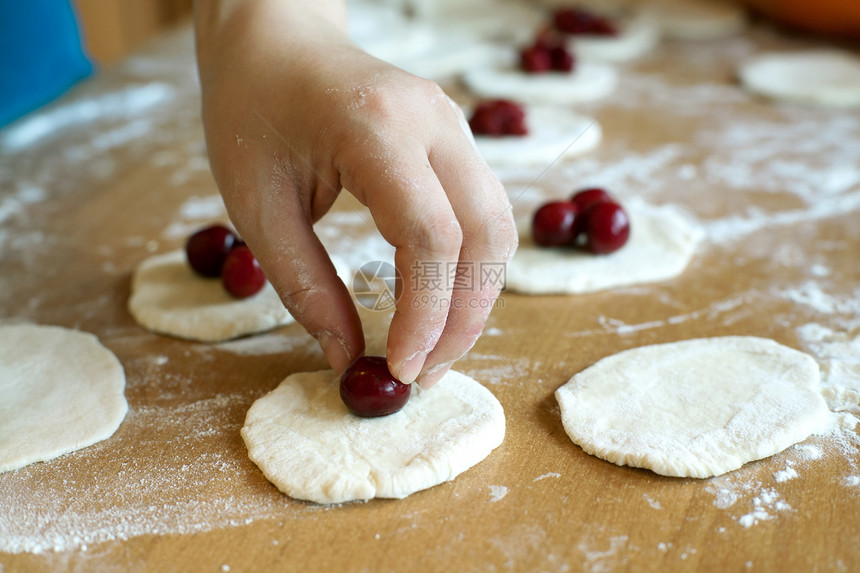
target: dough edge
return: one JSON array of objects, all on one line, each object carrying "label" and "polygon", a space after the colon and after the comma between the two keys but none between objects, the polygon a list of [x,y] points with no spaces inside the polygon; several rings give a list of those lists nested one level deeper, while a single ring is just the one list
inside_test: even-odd
[{"label": "dough edge", "polygon": [[[18,469],[40,462],[47,462],[67,454],[78,451],[110,438],[118,429],[126,417],[128,410],[128,403],[125,397],[126,378],[124,368],[115,354],[102,344],[96,335],[88,332],[58,326],[27,323],[0,324],[0,333],[6,329],[13,330],[16,337],[22,337],[32,334],[42,339],[45,335],[63,338],[64,346],[73,345],[88,349],[92,354],[87,366],[98,364],[99,369],[103,369],[106,378],[111,378],[105,386],[108,391],[104,395],[96,397],[99,405],[104,406],[100,420],[102,424],[98,431],[88,427],[86,437],[77,436],[73,443],[69,443],[67,432],[60,437],[64,445],[52,447],[42,447],[38,453],[16,452],[5,461],[0,460],[0,474]],[[59,384],[68,384],[62,380]]]},{"label": "dough edge", "polygon": [[730,452],[720,451],[712,456],[704,455],[697,459],[675,459],[660,452],[659,448],[650,447],[641,451],[620,451],[615,445],[601,445],[600,438],[593,435],[586,436],[575,420],[565,416],[565,411],[574,410],[575,397],[573,388],[582,376],[590,371],[609,368],[631,356],[655,349],[665,349],[679,345],[707,343],[751,344],[757,352],[783,353],[796,359],[799,366],[814,375],[816,389],[819,383],[819,365],[810,355],[765,338],[750,336],[721,336],[708,338],[699,338],[632,348],[606,357],[578,373],[556,390],[555,396],[561,410],[562,423],[569,438],[585,452],[617,465],[648,469],[657,474],[672,477],[710,478],[735,470],[747,463],[772,456],[816,433],[828,430],[833,426],[834,419],[823,398],[819,393],[814,413],[810,410],[809,415],[795,427],[782,428],[768,436],[767,443],[759,443],[753,455],[736,455]]},{"label": "dough edge", "polygon": [[[154,298],[151,289],[161,284],[156,281],[154,286],[148,284],[152,277],[174,265],[185,264],[184,250],[176,250],[154,255],[142,261],[135,269],[132,276],[131,291],[128,301],[127,308],[136,322],[148,330],[160,334],[191,341],[215,343],[264,332],[293,323],[294,319],[287,310],[265,302],[258,302],[263,295],[268,298],[277,297],[272,286],[267,283],[263,291],[247,299],[231,301],[227,304],[246,306],[249,311],[231,321],[219,315],[214,317],[202,306],[197,309],[187,308],[180,313],[172,313],[153,303]],[[212,282],[213,288],[221,288],[220,281],[200,278],[201,281]],[[252,309],[259,309],[255,314]]]},{"label": "dough edge", "polygon": [[[255,407],[261,401],[272,396],[298,376],[317,376],[322,384],[327,377],[330,384],[339,384],[339,378],[330,369],[314,372],[303,372],[290,375],[273,390],[257,399],[248,411],[241,433],[251,459],[271,483],[291,498],[322,504],[335,504],[379,498],[401,499],[411,494],[451,480],[482,461],[503,442],[506,430],[505,416],[502,406],[489,390],[471,377],[453,370],[449,371],[435,387],[421,392],[434,392],[450,384],[466,395],[466,401],[472,404],[478,400],[489,406],[490,412],[481,417],[480,424],[453,437],[452,442],[428,456],[426,451],[416,456],[399,471],[384,473],[369,472],[364,480],[350,484],[351,495],[333,495],[333,490],[343,486],[338,476],[330,477],[308,489],[291,481],[288,468],[279,469],[267,459],[268,448],[266,441],[256,439],[267,434],[267,428],[277,424],[259,419]],[[369,423],[386,418],[364,419]],[[464,455],[463,448],[468,447],[468,452]]]}]

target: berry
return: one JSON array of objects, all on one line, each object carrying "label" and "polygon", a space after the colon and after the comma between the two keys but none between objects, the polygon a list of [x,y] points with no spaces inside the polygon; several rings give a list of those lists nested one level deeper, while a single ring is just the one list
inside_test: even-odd
[{"label": "berry", "polygon": [[535,243],[541,246],[563,246],[572,243],[575,238],[577,227],[576,223],[579,211],[576,205],[571,202],[563,201],[545,203],[537,210],[533,218],[532,231]]},{"label": "berry", "polygon": [[550,51],[537,43],[522,50],[520,54],[520,63],[522,70],[528,73],[541,73],[549,71],[553,68],[553,58]]},{"label": "berry", "polygon": [[608,254],[616,251],[625,245],[629,237],[630,229],[629,219],[624,209],[618,204],[614,202],[602,202],[591,205],[585,213],[585,231],[589,250],[595,254]]},{"label": "berry", "polygon": [[354,414],[361,417],[379,417],[392,414],[402,409],[408,400],[411,390],[411,385],[402,383],[393,377],[388,368],[385,357],[375,356],[365,356],[358,359],[346,370],[341,378],[340,387],[340,396],[347,408]]},{"label": "berry", "polygon": [[234,246],[237,240],[236,235],[228,228],[219,224],[215,224],[195,232],[186,242],[185,249],[188,262],[194,271],[201,276],[214,278],[220,276],[223,265],[227,255]]},{"label": "berry", "polygon": [[578,35],[581,34],[610,36],[614,36],[618,33],[617,29],[608,19],[591,13],[585,10],[573,8],[558,9],[554,14],[553,22],[556,29],[565,33]]},{"label": "berry", "polygon": [[263,287],[266,281],[265,276],[258,262],[251,251],[247,246],[240,246],[230,251],[225,260],[222,270],[222,282],[225,289],[233,296],[237,298],[247,298],[259,292]]},{"label": "berry", "polygon": [[528,134],[528,130],[525,124],[525,112],[519,104],[506,100],[490,100],[482,103],[477,106],[469,122],[470,127],[474,134],[494,136],[513,135],[520,136]]},{"label": "berry", "polygon": [[576,192],[572,195],[570,201],[577,205],[579,211],[583,213],[593,204],[605,202],[615,202],[612,196],[602,188],[588,188]]},{"label": "berry", "polygon": [[527,73],[541,73],[549,71],[570,72],[574,69],[575,58],[567,49],[562,39],[550,31],[543,31],[538,33],[533,44],[523,49],[520,53],[520,66]]},{"label": "berry", "polygon": [[574,67],[575,61],[574,57],[562,44],[551,49],[549,52],[552,62],[552,69],[556,71],[565,72],[571,72]]}]

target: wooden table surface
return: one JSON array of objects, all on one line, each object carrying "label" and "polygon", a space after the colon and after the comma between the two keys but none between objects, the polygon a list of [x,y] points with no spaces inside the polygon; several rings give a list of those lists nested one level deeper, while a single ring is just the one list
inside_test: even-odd
[{"label": "wooden table surface", "polygon": [[[678,479],[611,464],[583,453],[564,433],[553,391],[575,373],[612,353],[647,344],[727,334],[760,335],[809,352],[825,364],[826,345],[809,334],[857,335],[860,299],[860,116],[855,112],[772,104],[747,95],[734,82],[735,63],[758,51],[819,45],[758,27],[743,36],[701,45],[667,41],[651,54],[622,68],[621,86],[611,98],[579,108],[600,120],[606,134],[602,146],[586,156],[543,168],[499,168],[519,216],[526,216],[538,201],[590,184],[604,184],[623,198],[680,205],[702,224],[706,238],[685,274],[672,281],[581,296],[528,297],[505,293],[477,345],[456,367],[485,384],[503,404],[508,422],[505,442],[485,460],[453,481],[407,497],[324,507],[282,496],[249,460],[239,432],[249,405],[291,373],[326,366],[317,345],[297,324],[239,341],[210,345],[154,335],[135,324],[126,309],[132,269],[150,254],[180,247],[189,232],[224,215],[205,157],[189,29],[173,33],[0,136],[0,321],[62,325],[94,333],[119,357],[126,371],[129,414],[113,438],[75,453],[0,475],[0,571],[616,571],[859,571],[860,560],[860,440],[854,431],[818,436],[774,456],[713,479]],[[350,264],[385,250],[365,226],[356,204],[345,195],[318,228],[330,248]],[[385,339],[385,316],[365,311],[365,326],[372,349]]]}]

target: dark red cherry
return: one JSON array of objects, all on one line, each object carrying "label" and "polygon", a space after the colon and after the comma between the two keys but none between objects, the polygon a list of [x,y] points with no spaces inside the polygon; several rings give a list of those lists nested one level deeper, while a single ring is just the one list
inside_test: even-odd
[{"label": "dark red cherry", "polygon": [[188,263],[197,274],[207,277],[219,277],[227,255],[234,246],[237,239],[236,235],[228,228],[219,224],[215,224],[200,230],[191,235],[187,241],[185,247]]},{"label": "dark red cherry", "polygon": [[240,246],[231,250],[225,259],[221,274],[224,288],[233,296],[237,298],[248,298],[261,290],[266,282],[265,276],[258,262],[251,251],[247,246]]},{"label": "dark red cherry", "polygon": [[569,34],[584,34],[610,36],[617,35],[617,29],[613,23],[606,18],[581,9],[573,8],[563,8],[556,11],[553,16],[553,22],[556,29]]},{"label": "dark red cherry", "polygon": [[532,224],[532,232],[535,243],[541,246],[561,246],[570,244],[575,239],[576,221],[579,211],[575,204],[565,201],[558,201],[545,204],[535,212]]},{"label": "dark red cherry", "polygon": [[552,69],[556,71],[565,72],[570,72],[574,69],[575,60],[574,56],[568,51],[564,45],[558,45],[550,50],[550,54],[552,62]]},{"label": "dark red cherry", "polygon": [[630,224],[628,216],[624,209],[619,204],[612,202],[594,203],[584,215],[588,249],[595,254],[608,254],[616,251],[625,245],[628,240],[630,232]]},{"label": "dark red cherry", "polygon": [[572,195],[570,201],[577,205],[577,206],[582,214],[593,204],[605,202],[615,202],[614,198],[602,188],[587,188],[576,192]]},{"label": "dark red cherry", "polygon": [[388,368],[386,358],[377,356],[363,356],[355,361],[342,375],[340,385],[340,396],[347,408],[354,414],[361,417],[380,417],[392,414],[402,409],[408,400],[411,392],[411,385],[402,383],[393,377]]},{"label": "dark red cherry", "polygon": [[540,44],[536,44],[524,48],[520,53],[520,65],[523,71],[530,73],[542,73],[553,69],[553,59],[549,49]]},{"label": "dark red cherry", "polygon": [[507,135],[514,135],[519,136],[528,134],[528,130],[525,124],[525,113],[523,107],[516,103],[508,100],[488,100],[478,105],[473,113],[469,123],[474,135],[502,136]]}]

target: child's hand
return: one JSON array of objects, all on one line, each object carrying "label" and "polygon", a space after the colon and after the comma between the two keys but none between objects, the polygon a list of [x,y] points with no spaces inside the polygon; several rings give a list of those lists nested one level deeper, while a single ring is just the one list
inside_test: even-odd
[{"label": "child's hand", "polygon": [[478,339],[501,285],[496,280],[481,285],[476,274],[473,288],[452,290],[453,281],[425,281],[427,269],[436,267],[443,276],[457,264],[506,263],[516,249],[517,239],[509,203],[503,188],[477,152],[461,112],[438,86],[364,54],[347,39],[340,6],[289,0],[235,1],[229,14],[217,16],[218,0],[203,1],[197,6],[198,54],[203,95],[203,115],[212,169],[231,218],[294,317],[318,339],[331,366],[340,372],[364,350],[360,320],[349,295],[311,226],[326,213],[343,185],[367,207],[384,238],[396,247],[395,264],[403,279],[388,339],[387,359],[393,374],[404,382],[435,383]]}]

